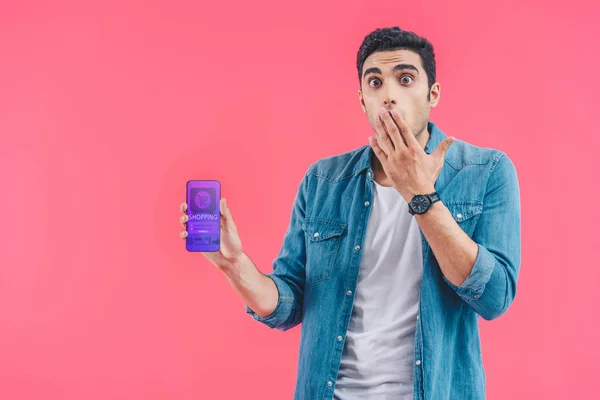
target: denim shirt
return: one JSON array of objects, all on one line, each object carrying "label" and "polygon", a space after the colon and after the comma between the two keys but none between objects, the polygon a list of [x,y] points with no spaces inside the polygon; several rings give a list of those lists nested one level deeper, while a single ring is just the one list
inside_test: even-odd
[{"label": "denim shirt", "polygon": [[[515,298],[521,256],[519,187],[515,167],[506,154],[498,150],[477,147],[457,139],[448,150],[443,167],[434,186],[443,204],[448,208],[458,225],[478,246],[478,253],[472,269],[466,280],[458,287],[447,280],[422,232],[423,272],[415,336],[414,363],[414,399],[484,399],[486,379],[482,361],[478,319],[492,320],[505,313]],[[246,306],[246,312],[269,327],[284,331],[302,323],[295,400],[332,399],[352,310],[364,240],[374,194],[371,160],[375,156],[369,144],[352,151],[316,161],[309,167],[298,188],[289,222],[280,252],[273,262],[273,273],[267,274],[274,282],[279,292],[278,304],[272,315],[262,318]],[[429,155],[446,136],[433,122],[428,122],[430,134],[425,151]],[[403,291],[402,282],[381,282],[381,285],[395,285]]]}]

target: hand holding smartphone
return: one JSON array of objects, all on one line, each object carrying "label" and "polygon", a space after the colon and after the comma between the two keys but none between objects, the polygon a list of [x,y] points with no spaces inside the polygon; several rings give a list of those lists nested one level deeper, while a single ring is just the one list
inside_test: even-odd
[{"label": "hand holding smartphone", "polygon": [[186,249],[191,252],[200,252],[209,261],[227,276],[228,280],[246,304],[262,316],[266,316],[272,314],[278,304],[279,294],[273,280],[263,275],[249,257],[243,252],[241,239],[226,200],[221,197],[221,184],[215,180],[189,180],[186,185],[186,202],[181,203],[179,209],[182,214],[179,221],[184,230],[180,232],[180,238],[186,241]]}]

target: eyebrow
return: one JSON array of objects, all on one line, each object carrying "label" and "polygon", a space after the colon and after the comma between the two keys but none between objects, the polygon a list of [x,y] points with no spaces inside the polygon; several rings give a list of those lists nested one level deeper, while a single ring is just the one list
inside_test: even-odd
[{"label": "eyebrow", "polygon": [[[395,72],[399,70],[410,70],[415,71],[418,75],[419,71],[414,65],[410,64],[398,64],[393,68],[393,72]],[[363,78],[364,78],[369,74],[375,73],[378,74],[382,74],[381,70],[377,67],[373,67],[368,69],[364,71]]]}]

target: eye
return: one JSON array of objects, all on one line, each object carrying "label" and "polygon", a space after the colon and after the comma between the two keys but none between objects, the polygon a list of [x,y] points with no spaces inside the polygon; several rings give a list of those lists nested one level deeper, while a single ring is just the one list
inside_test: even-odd
[{"label": "eye", "polygon": [[371,78],[370,80],[369,78],[368,84],[369,82],[369,86],[374,87],[373,84],[373,82],[377,82],[378,84],[378,86],[381,82],[379,78]]},{"label": "eye", "polygon": [[[405,84],[409,84],[412,83],[413,79],[411,75],[405,75],[407,74],[403,75],[402,75],[400,79],[401,79],[401,82]],[[407,77],[408,79],[410,81],[407,81]]]}]

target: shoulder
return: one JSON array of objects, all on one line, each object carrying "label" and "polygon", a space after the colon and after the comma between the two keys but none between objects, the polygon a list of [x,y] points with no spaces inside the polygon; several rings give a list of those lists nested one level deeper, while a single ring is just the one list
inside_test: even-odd
[{"label": "shoulder", "polygon": [[[311,164],[307,170],[306,175],[334,182],[347,179],[359,173],[369,166],[370,162],[370,153],[371,151],[369,144],[361,147],[341,153],[316,160]],[[495,148],[481,147],[459,139],[456,139],[447,152],[445,158],[445,164],[455,170],[459,171],[468,166],[472,165],[487,166],[490,173],[498,168],[503,169],[514,169],[514,165],[505,152]]]},{"label": "shoulder", "polygon": [[503,151],[493,148],[482,147],[457,139],[450,147],[446,155],[445,160],[446,164],[455,169],[460,170],[465,167],[471,165],[488,165],[493,169],[499,161],[507,156]]},{"label": "shoulder", "polygon": [[334,155],[322,158],[317,160],[310,165],[307,171],[307,175],[331,181],[337,181],[346,179],[356,174],[361,165],[368,164],[368,157],[369,145],[365,146]]}]

